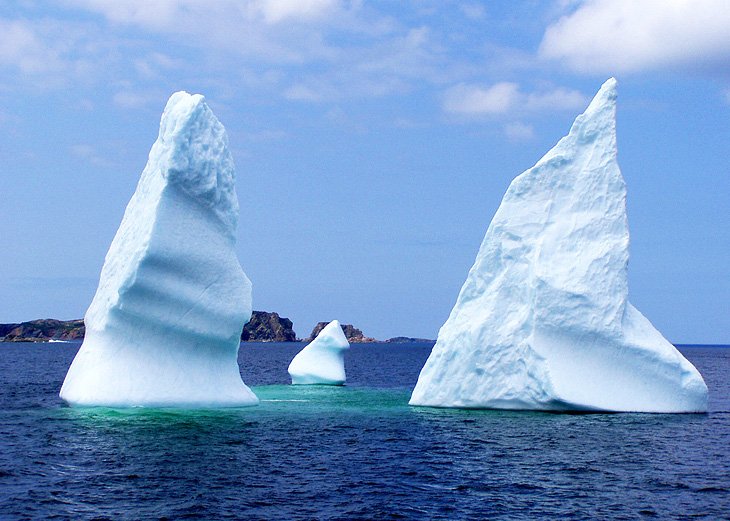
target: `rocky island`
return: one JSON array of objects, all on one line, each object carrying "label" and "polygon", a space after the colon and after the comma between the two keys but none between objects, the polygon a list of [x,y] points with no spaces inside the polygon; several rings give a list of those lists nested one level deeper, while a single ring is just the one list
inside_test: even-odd
[{"label": "rocky island", "polygon": [[[52,319],[41,319],[18,323],[0,324],[0,342],[47,342],[53,340],[67,341],[72,340],[83,340],[85,333],[85,328],[83,319],[64,321]],[[250,321],[244,326],[241,336],[241,340],[247,342],[285,342],[296,341],[296,335],[292,328],[292,322],[288,318],[280,317],[278,313],[262,311],[253,311]]]},{"label": "rocky island", "polygon": [[241,337],[242,342],[293,342],[297,340],[296,334],[293,329],[293,325],[291,320],[287,318],[281,317],[275,312],[253,311],[250,321],[244,326]]},{"label": "rocky island", "polygon": [[[340,325],[346,338],[349,343],[359,343],[378,342],[376,339],[364,336],[363,332],[350,324],[340,324]],[[329,323],[330,322],[318,322],[307,339],[303,340],[307,342],[312,342]]]},{"label": "rocky island", "polygon": [[[84,319],[77,319],[65,321],[53,319],[39,319],[25,322],[0,324],[0,342],[42,342],[83,340],[85,333]],[[300,341],[311,342],[329,322],[318,322],[307,339],[299,339],[293,329],[293,322],[275,312],[257,311],[253,310],[250,321],[244,326],[241,336],[241,342],[293,342]],[[364,335],[363,331],[350,324],[342,324],[341,327],[349,343],[375,343],[379,342],[390,343],[421,343],[434,342],[434,340],[401,336],[392,338],[382,341]]]},{"label": "rocky island", "polygon": [[85,327],[82,319],[63,321],[52,319],[39,319],[20,323],[0,324],[0,341],[7,342],[46,342],[50,340],[83,340],[85,333]]}]

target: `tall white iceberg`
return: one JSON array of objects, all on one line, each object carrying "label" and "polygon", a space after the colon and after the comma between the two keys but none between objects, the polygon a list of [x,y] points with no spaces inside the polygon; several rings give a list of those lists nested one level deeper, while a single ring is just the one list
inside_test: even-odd
[{"label": "tall white iceberg", "polygon": [[159,135],[104,262],[98,289],[85,317],[86,336],[61,388],[60,397],[72,405],[204,407],[253,405],[259,401],[241,379],[237,359],[242,328],[251,316],[251,283],[242,270],[235,253],[238,205],[234,182],[235,170],[224,128],[200,95],[177,92],[170,97],[161,119]]},{"label": "tall white iceberg", "polygon": [[612,78],[605,83],[584,113],[577,118],[568,134],[534,166],[513,180],[487,231],[474,264],[415,386],[409,404],[441,407],[662,412],[701,412],[707,409],[707,388],[699,372],[629,303],[627,277],[629,237],[625,205],[626,188],[618,166],[615,130],[616,81]]},{"label": "tall white iceberg", "polygon": [[288,368],[293,384],[316,384],[341,385],[345,383],[346,377],[344,363],[344,353],[350,346],[338,320],[334,320],[322,329],[315,339],[301,350],[292,360]]}]

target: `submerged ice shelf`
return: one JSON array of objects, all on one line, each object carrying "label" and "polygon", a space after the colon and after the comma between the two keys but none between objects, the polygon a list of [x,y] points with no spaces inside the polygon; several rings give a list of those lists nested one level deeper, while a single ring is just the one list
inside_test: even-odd
[{"label": "submerged ice shelf", "polygon": [[707,388],[699,372],[629,303],[627,279],[629,236],[626,212],[626,188],[618,166],[615,127],[616,83],[612,78],[604,84],[583,115],[578,116],[568,134],[534,166],[513,180],[487,231],[474,264],[415,386],[410,404],[442,407],[663,412],[702,412],[707,410]]},{"label": "submerged ice shelf", "polygon": [[257,404],[259,400],[242,381],[237,361],[241,330],[251,315],[251,285],[235,255],[235,236],[238,219],[238,203],[235,187],[235,171],[224,128],[200,95],[178,92],[171,96],[162,115],[158,139],[151,149],[148,161],[107,254],[96,293],[85,317],[86,337],[67,374],[59,396],[73,405],[135,406],[237,406]]},{"label": "submerged ice shelf", "polygon": [[344,353],[350,346],[338,320],[334,320],[322,329],[315,339],[301,350],[292,360],[288,368],[293,384],[316,384],[341,385],[345,383],[346,379],[344,364]]}]

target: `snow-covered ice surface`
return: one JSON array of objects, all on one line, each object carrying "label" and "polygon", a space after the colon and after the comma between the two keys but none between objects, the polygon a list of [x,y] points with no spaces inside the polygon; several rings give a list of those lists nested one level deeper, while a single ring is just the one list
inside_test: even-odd
[{"label": "snow-covered ice surface", "polygon": [[228,150],[225,130],[201,96],[179,91],[170,97],[161,119],[159,135],[104,262],[98,289],[85,317],[86,337],[66,376],[59,396],[72,405],[192,407],[255,405],[259,400],[241,380],[237,359],[242,327],[251,317],[251,286],[238,261],[234,250],[238,216],[234,163]]},{"label": "snow-covered ice surface", "polygon": [[707,410],[707,388],[699,372],[629,303],[627,277],[629,237],[625,204],[626,188],[618,166],[615,129],[616,80],[610,79],[604,84],[583,115],[578,117],[567,135],[534,166],[513,180],[487,231],[472,269],[423,369],[411,397],[410,404],[441,407],[658,412],[702,412]]},{"label": "snow-covered ice surface", "polygon": [[344,353],[350,346],[338,321],[334,320],[324,327],[314,340],[302,349],[292,360],[288,368],[289,373],[292,379],[292,384],[316,384],[341,385],[345,383],[346,377],[344,363]]}]

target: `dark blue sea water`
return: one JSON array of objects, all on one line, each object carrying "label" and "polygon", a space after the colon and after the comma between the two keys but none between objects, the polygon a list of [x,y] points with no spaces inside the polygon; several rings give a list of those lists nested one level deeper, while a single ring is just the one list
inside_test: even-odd
[{"label": "dark blue sea water", "polygon": [[705,415],[596,414],[580,415],[408,408],[409,394],[431,345],[355,345],[347,355],[348,386],[340,388],[289,386],[285,367],[302,344],[243,344],[240,356],[243,378],[263,400],[259,407],[233,410],[201,411],[77,409],[64,407],[56,395],[79,344],[0,344],[0,519],[280,519],[284,520],[435,519],[730,519],[730,348],[684,347],[683,352],[699,368],[710,388],[710,413]]}]

